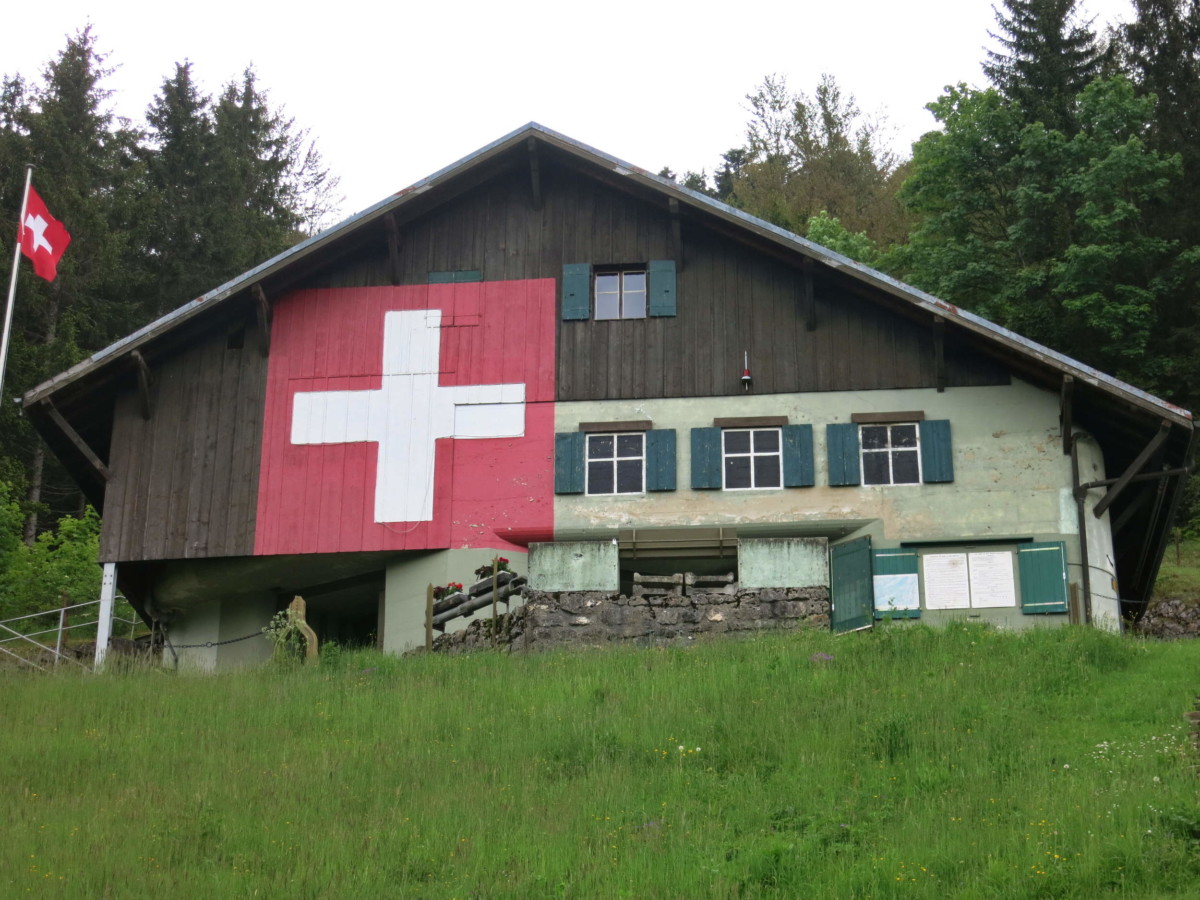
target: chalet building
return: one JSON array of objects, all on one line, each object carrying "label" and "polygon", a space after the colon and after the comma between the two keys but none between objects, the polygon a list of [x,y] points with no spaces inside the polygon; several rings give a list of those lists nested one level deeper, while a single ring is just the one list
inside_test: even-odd
[{"label": "chalet building", "polygon": [[308,599],[311,621],[321,636],[401,650],[422,640],[426,585],[459,581],[500,553],[542,590],[629,589],[635,574],[724,573],[760,588],[819,583],[830,588],[835,628],[864,627],[883,615],[935,623],[966,617],[1014,628],[1074,621],[1118,628],[1150,595],[1193,450],[1192,414],[792,234],[532,123],[194,300],[27,393],[23,408],[102,514],[101,563],[146,620],[161,623],[182,660],[208,667],[262,659],[269,647],[256,633],[295,593]]}]

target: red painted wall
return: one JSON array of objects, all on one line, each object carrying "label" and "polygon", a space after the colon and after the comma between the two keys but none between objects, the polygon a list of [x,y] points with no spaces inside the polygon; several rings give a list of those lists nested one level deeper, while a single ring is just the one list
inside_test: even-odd
[{"label": "red painted wall", "polygon": [[[495,533],[551,533],[553,524],[555,280],[542,280],[301,291],[283,298],[275,307],[269,358],[255,546],[256,555],[509,546]],[[522,438],[437,439],[432,522],[373,522],[377,443],[297,445],[291,443],[293,398],[296,392],[370,390],[381,387],[384,315],[391,310],[441,310],[439,386],[520,383],[525,385],[525,429]]]}]

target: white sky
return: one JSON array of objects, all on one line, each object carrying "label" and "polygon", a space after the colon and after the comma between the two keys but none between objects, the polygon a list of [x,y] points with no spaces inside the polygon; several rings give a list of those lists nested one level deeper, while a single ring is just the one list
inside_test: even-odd
[{"label": "white sky", "polygon": [[[144,125],[144,111],[177,60],[191,59],[195,78],[212,94],[252,62],[271,99],[312,133],[330,171],[340,176],[344,215],[360,210],[532,120],[649,170],[714,170],[723,151],[743,143],[747,115],[745,97],[769,72],[785,75],[791,88],[812,92],[822,72],[830,72],[866,113],[886,113],[900,152],[935,123],[924,107],[950,83],[982,84],[981,60],[994,22],[991,0],[764,0],[734,3],[611,0],[586,7],[540,0],[398,3],[226,0],[173,4],[136,0],[57,0],[47,3],[13,2],[0,36],[0,72],[33,78],[65,45],[66,37],[90,21],[116,72],[109,80],[116,112]],[[1130,18],[1130,0],[1081,0],[1097,31],[1111,21]]]}]

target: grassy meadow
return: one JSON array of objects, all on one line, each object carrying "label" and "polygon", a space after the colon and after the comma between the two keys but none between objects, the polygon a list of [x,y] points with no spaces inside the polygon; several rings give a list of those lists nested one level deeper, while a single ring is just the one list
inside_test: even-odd
[{"label": "grassy meadow", "polygon": [[862,634],[792,633],[661,650],[623,649],[542,655],[396,658],[334,651],[316,668],[268,668],[217,676],[114,670],[101,675],[1,673],[0,789],[6,812],[0,847],[0,896],[52,898],[1000,898],[1195,897],[1200,895],[1200,783],[1182,717],[1200,691],[1200,643],[1154,644],[1076,628],[1006,635],[981,628],[885,628]]}]

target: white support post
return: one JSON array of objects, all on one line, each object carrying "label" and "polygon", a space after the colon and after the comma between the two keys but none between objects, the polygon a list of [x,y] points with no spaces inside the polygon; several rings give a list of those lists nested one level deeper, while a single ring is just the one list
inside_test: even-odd
[{"label": "white support post", "polygon": [[112,630],[116,584],[116,563],[104,563],[103,570],[95,653],[94,665],[97,670],[103,666],[107,652]]}]

